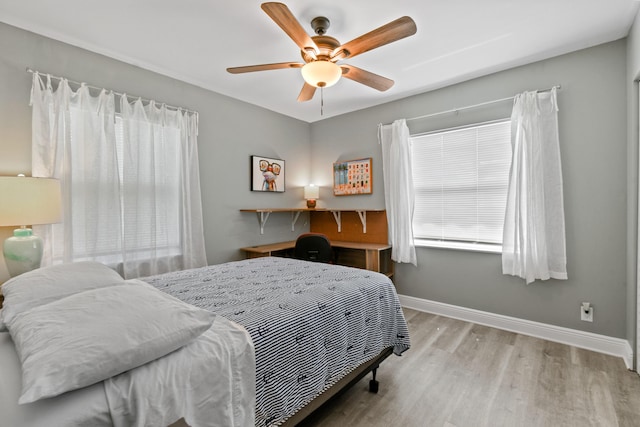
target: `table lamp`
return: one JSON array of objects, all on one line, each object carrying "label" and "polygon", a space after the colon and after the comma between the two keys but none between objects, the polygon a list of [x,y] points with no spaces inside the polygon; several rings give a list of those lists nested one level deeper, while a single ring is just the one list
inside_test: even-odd
[{"label": "table lamp", "polygon": [[304,187],[304,197],[307,201],[307,207],[312,209],[316,207],[316,201],[319,197],[319,187],[315,186],[314,184],[310,184],[310,185]]},{"label": "table lamp", "polygon": [[43,251],[42,239],[34,235],[31,229],[25,226],[30,225],[49,224],[61,221],[61,195],[60,184],[58,180],[49,178],[36,178],[20,176],[16,177],[0,177],[0,226],[21,226],[14,230],[13,236],[5,240],[3,247],[3,253],[9,274],[13,277],[40,267]]}]

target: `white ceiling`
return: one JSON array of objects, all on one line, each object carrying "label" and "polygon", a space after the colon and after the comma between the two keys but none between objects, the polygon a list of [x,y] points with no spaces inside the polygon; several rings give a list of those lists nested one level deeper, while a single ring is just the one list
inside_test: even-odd
[{"label": "white ceiling", "polygon": [[332,24],[327,33],[344,43],[401,16],[410,15],[418,25],[416,35],[365,53],[351,60],[342,61],[395,80],[395,85],[386,92],[380,92],[347,79],[324,91],[324,116],[320,115],[320,90],[310,102],[298,103],[296,99],[304,82],[298,69],[287,69],[233,75],[226,72],[227,67],[301,60],[299,50],[292,40],[262,11],[258,0],[107,0],[0,0],[0,21],[209,89],[304,121],[311,122],[398,99],[490,73],[618,39],[627,35],[639,5],[638,1],[630,0],[319,0],[289,0],[285,3],[311,36],[310,19],[321,15],[329,18]]}]

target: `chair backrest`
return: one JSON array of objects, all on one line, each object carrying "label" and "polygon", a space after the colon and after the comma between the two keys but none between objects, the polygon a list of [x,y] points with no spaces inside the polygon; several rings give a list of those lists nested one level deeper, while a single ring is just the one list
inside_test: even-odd
[{"label": "chair backrest", "polygon": [[297,238],[294,253],[295,258],[304,260],[320,262],[332,262],[332,250],[330,242],[326,235],[319,233],[306,233],[301,235]]}]

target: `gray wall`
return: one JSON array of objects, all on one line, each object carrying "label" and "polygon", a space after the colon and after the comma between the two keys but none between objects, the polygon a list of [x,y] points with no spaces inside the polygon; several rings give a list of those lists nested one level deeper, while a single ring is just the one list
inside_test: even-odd
[{"label": "gray wall", "polygon": [[[31,74],[24,71],[27,67],[71,79],[199,111],[199,153],[206,246],[209,263],[217,263],[242,258],[239,247],[293,239],[289,215],[276,213],[270,218],[264,235],[260,235],[256,214],[238,212],[242,208],[303,206],[302,188],[309,180],[309,152],[310,136],[308,124],[161,75],[0,23],[0,175],[31,174],[31,110],[28,104],[31,85]],[[280,158],[286,160],[286,192],[275,194],[254,193],[249,190],[249,158],[252,154]],[[7,276],[4,260],[0,256],[0,283],[6,280]],[[2,241],[11,234],[11,228],[3,227],[0,231]],[[305,227],[305,218],[299,218],[295,235]]]},{"label": "gray wall", "polygon": [[[569,281],[552,280],[526,285],[523,280],[501,274],[501,255],[429,248],[417,248],[418,268],[405,264],[397,266],[395,280],[399,293],[425,299],[627,339],[627,287],[626,237],[627,159],[626,40],[614,42],[498,73],[391,103],[311,124],[312,154],[314,161],[313,181],[330,185],[330,164],[339,159],[373,156],[375,190],[372,196],[333,197],[327,187],[323,201],[333,206],[383,208],[382,167],[376,132],[377,123],[389,123],[398,118],[408,118],[511,96],[525,90],[548,88],[559,83],[562,87],[558,98],[565,201],[568,268]],[[510,105],[506,103],[486,110],[478,109],[430,119],[411,121],[408,126],[412,132],[509,115]],[[595,306],[594,323],[579,321],[579,306],[582,301],[589,301]]]}]

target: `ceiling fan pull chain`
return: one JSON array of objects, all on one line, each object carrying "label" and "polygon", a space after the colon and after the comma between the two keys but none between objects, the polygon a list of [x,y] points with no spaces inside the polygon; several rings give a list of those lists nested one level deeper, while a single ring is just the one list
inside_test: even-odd
[{"label": "ceiling fan pull chain", "polygon": [[323,96],[323,87],[320,87],[321,95],[321,116],[323,116],[324,99]]}]

